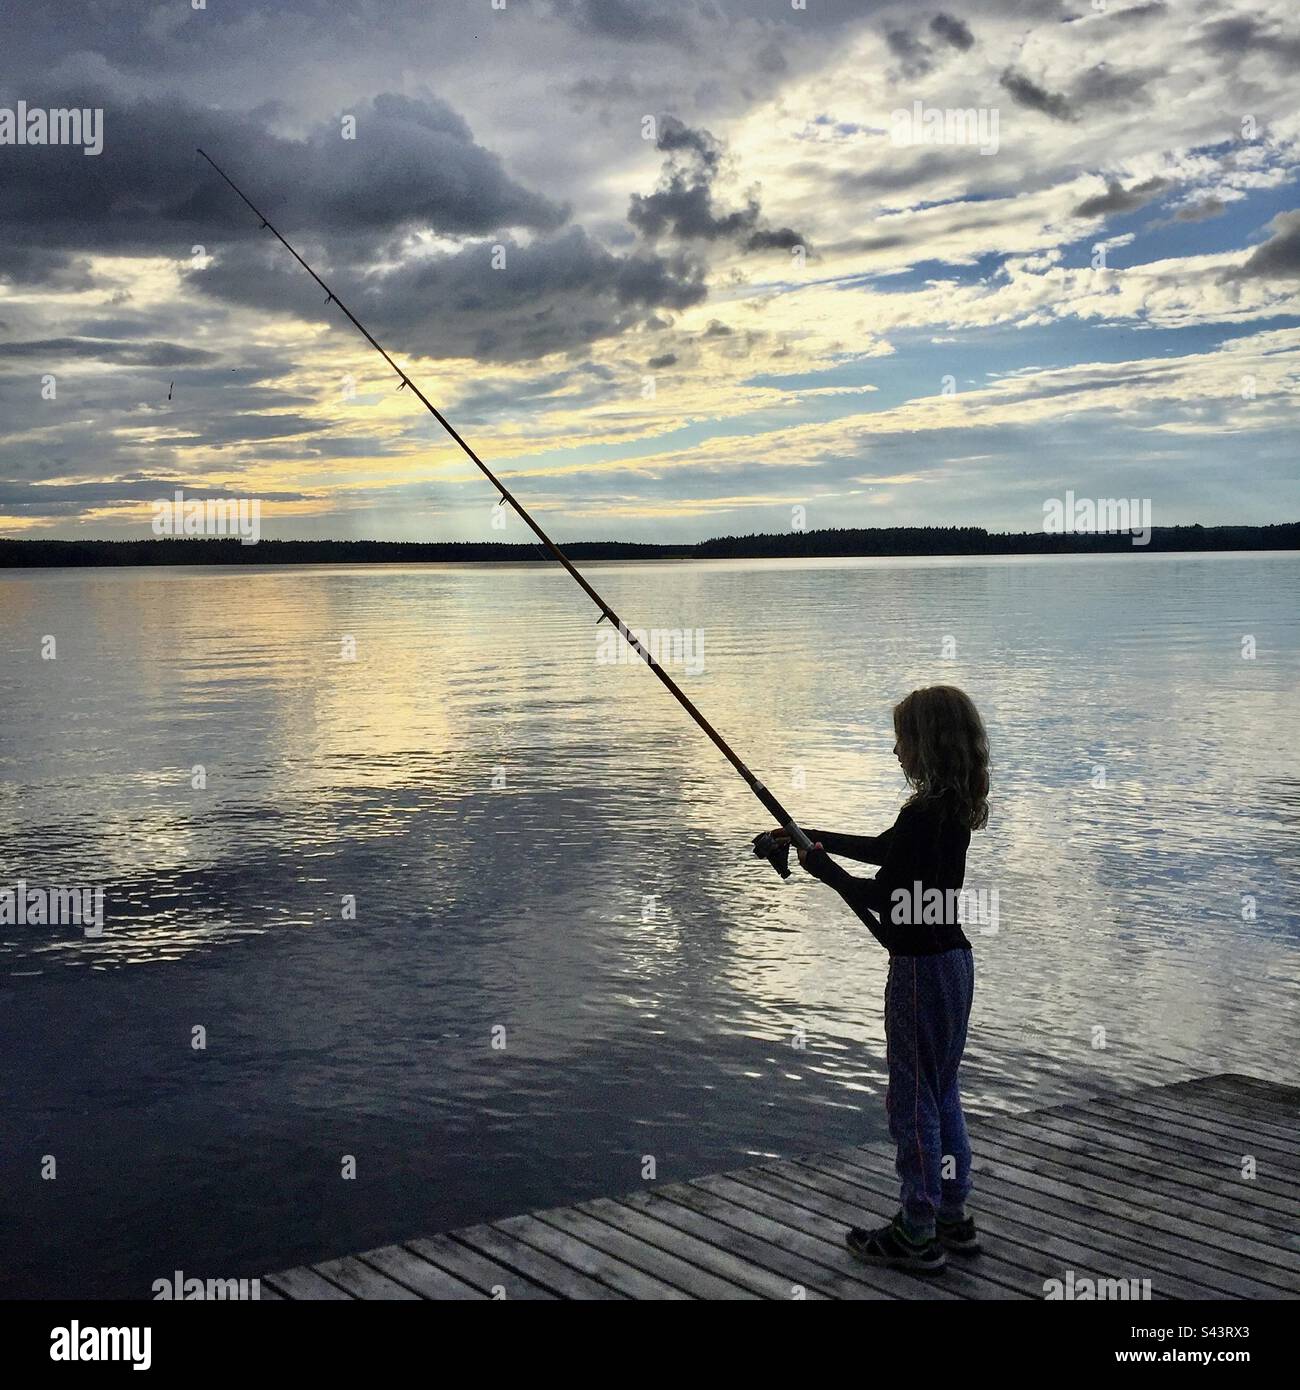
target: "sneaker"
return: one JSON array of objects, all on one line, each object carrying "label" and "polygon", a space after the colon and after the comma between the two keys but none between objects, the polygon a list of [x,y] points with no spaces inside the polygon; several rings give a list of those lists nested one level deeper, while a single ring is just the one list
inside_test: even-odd
[{"label": "sneaker", "polygon": [[846,1243],[850,1251],[862,1262],[876,1266],[899,1269],[915,1274],[928,1275],[939,1274],[946,1266],[946,1254],[935,1236],[918,1242],[909,1237],[903,1229],[899,1217],[888,1225],[875,1231],[854,1227],[847,1233]]},{"label": "sneaker", "polygon": [[972,1256],[978,1254],[980,1250],[978,1235],[973,1218],[968,1216],[959,1221],[947,1221],[940,1217],[936,1222],[936,1232],[937,1240],[945,1250],[964,1256]]}]

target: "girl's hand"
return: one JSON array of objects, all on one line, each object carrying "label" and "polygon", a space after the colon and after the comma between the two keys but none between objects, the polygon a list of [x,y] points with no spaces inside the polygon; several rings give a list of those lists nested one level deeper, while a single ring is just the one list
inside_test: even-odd
[{"label": "girl's hand", "polygon": [[[796,850],[801,867],[807,868],[806,860],[807,852],[800,847]],[[822,851],[823,847],[820,842],[814,842],[813,849],[817,851]]]}]

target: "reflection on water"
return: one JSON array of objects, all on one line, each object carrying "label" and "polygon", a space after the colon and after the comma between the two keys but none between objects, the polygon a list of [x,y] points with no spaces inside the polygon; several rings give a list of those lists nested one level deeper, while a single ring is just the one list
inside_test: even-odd
[{"label": "reflection on water", "polygon": [[[0,884],[104,885],[108,923],[98,939],[53,927],[0,926],[0,1028],[13,1082],[0,1141],[5,1287],[136,1293],[149,1270],[244,1271],[639,1184],[641,1155],[655,1154],[661,1181],[722,1167],[753,1154],[802,1150],[881,1137],[883,955],[831,892],[798,875],[785,885],[746,852],[762,808],[644,668],[600,662],[592,611],[567,576],[541,567],[13,571],[0,578]],[[944,679],[967,687],[987,715],[996,759],[992,824],[972,845],[969,883],[999,892],[998,931],[977,936],[977,1001],[964,1082],[974,1110],[1025,1106],[1125,1085],[1229,1069],[1293,1080],[1300,937],[1296,890],[1300,811],[1300,559],[1274,555],[591,566],[597,583],[633,627],[702,631],[704,672],[678,677],[719,729],[807,825],[873,831],[888,825],[901,799],[888,707],[912,686]],[[66,1266],[90,1222],[103,1228],[100,1253]],[[44,1153],[66,1155],[58,1184],[36,1181]],[[358,1183],[338,1182],[339,1154],[358,1155]]]}]

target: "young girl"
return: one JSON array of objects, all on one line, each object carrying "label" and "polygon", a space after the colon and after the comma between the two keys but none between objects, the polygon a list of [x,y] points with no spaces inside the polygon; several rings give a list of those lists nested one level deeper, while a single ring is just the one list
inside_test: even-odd
[{"label": "young girl", "polygon": [[[934,1274],[946,1267],[946,1251],[972,1256],[979,1248],[974,1223],[964,1209],[970,1186],[970,1149],[959,1095],[958,1070],[965,1043],[973,989],[973,957],[956,911],[971,831],[987,825],[989,784],[987,735],[973,702],[953,686],[933,686],[913,691],[894,708],[895,754],[913,791],[892,828],[875,838],[808,830],[815,848],[799,856],[805,870],[836,890],[890,954],[884,1011],[888,1074],[886,1106],[901,1182],[901,1209],[890,1224],[876,1231],[851,1228],[846,1240],[853,1253],[866,1262]],[[831,860],[832,854],[881,866],[874,878],[856,878]]]}]

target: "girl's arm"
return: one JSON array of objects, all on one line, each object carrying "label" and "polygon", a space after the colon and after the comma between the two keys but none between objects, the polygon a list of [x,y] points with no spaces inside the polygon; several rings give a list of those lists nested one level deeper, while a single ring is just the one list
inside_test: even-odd
[{"label": "girl's arm", "polygon": [[879,871],[874,877],[864,878],[850,874],[828,856],[829,845],[819,836],[812,836],[815,845],[820,841],[821,849],[815,848],[801,858],[808,872],[835,890],[885,948],[892,951],[901,945],[912,928],[896,925],[893,913],[893,894],[901,888],[910,891],[912,884],[921,878],[925,832],[915,816],[905,809],[898,822],[888,835],[888,848]]},{"label": "girl's arm", "polygon": [[887,917],[882,909],[884,897],[876,878],[861,878],[850,874],[832,860],[821,842],[814,836],[815,848],[800,856],[805,870],[835,890],[882,945],[890,950],[891,942],[888,938]]},{"label": "girl's arm", "polygon": [[820,842],[828,854],[876,865],[884,865],[895,832],[892,827],[878,836],[864,836],[812,830],[806,832],[814,843]]}]

